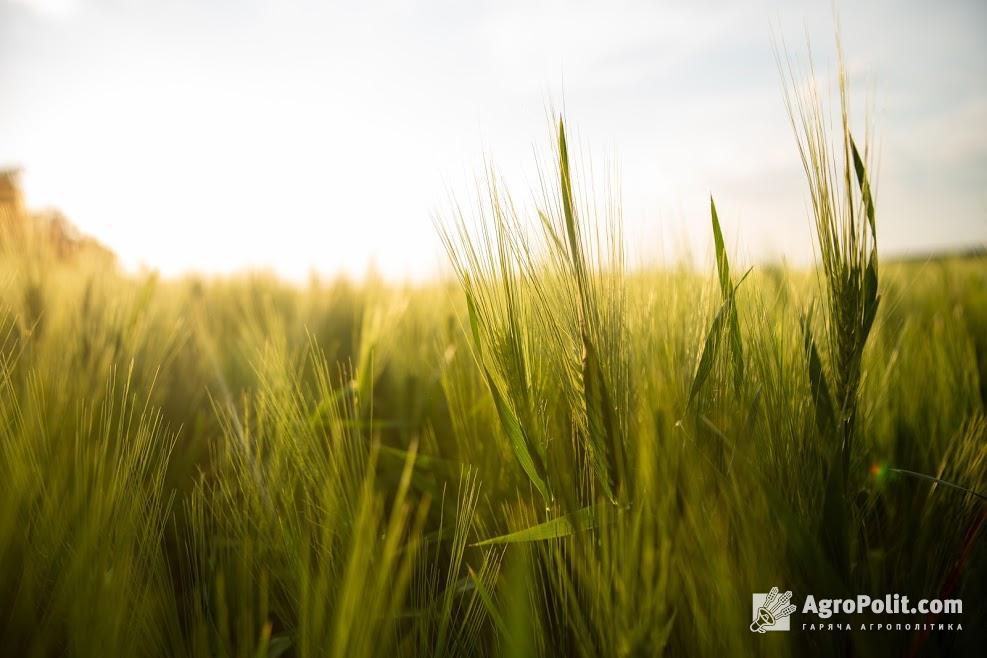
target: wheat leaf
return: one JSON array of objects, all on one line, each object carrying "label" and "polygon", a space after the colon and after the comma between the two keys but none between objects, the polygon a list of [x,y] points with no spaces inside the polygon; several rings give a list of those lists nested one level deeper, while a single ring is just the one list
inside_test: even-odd
[{"label": "wheat leaf", "polygon": [[520,422],[515,412],[504,397],[496,381],[483,361],[479,327],[480,322],[472,291],[467,281],[465,288],[471,330],[476,346],[478,362],[492,396],[501,426],[508,438],[516,458],[531,482],[548,502],[552,498],[546,480],[545,470],[537,453],[533,453],[530,439]]},{"label": "wheat leaf", "polygon": [[579,510],[524,529],[478,542],[475,546],[480,546],[496,544],[506,544],[548,540],[566,537],[581,531],[592,529],[596,523],[596,510],[594,506],[589,506]]}]

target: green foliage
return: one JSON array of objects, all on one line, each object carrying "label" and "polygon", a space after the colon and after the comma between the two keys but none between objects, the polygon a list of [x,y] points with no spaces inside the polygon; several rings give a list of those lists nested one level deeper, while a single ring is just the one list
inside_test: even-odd
[{"label": "green foliage", "polygon": [[545,479],[544,469],[538,447],[530,440],[513,409],[507,403],[498,384],[482,361],[482,343],[479,327],[480,322],[472,292],[466,278],[466,295],[471,333],[480,364],[489,388],[503,430],[509,439],[518,462],[532,483],[548,502],[552,499]]},{"label": "green foliage", "polygon": [[[826,655],[836,649],[875,656],[971,654],[984,645],[987,571],[983,541],[987,479],[986,359],[987,263],[982,257],[910,265],[878,260],[868,149],[851,139],[844,92],[842,130],[833,146],[817,97],[788,96],[812,198],[820,264],[816,273],[760,266],[735,279],[716,208],[710,200],[716,279],[685,269],[625,269],[618,202],[573,161],[562,121],[552,127],[552,161],[530,206],[515,204],[491,171],[474,209],[456,209],[440,227],[458,281],[403,287],[373,279],[292,286],[258,273],[209,280],[122,274],[101,262],[58,262],[40,248],[3,244],[0,278],[0,647],[17,656],[585,656]],[[748,630],[749,595],[774,585],[806,593],[899,593],[913,598],[963,598],[963,632],[849,634],[838,647],[800,632],[757,637]]]},{"label": "green foliage", "polygon": [[720,225],[714,201],[711,196],[710,202],[712,226],[716,256],[717,269],[721,293],[724,303],[729,302],[728,307],[730,339],[734,367],[735,385],[738,390],[742,387],[744,379],[744,365],[743,350],[738,315],[735,300],[735,288],[731,279],[728,259]]},{"label": "green foliage", "polygon": [[[837,592],[843,592],[851,579],[850,542],[849,536],[852,510],[848,509],[851,463],[858,436],[859,389],[863,373],[863,355],[879,305],[877,240],[874,201],[865,162],[851,134],[846,73],[841,60],[839,74],[841,132],[838,145],[831,142],[827,115],[813,85],[801,94],[794,91],[795,83],[791,81],[786,98],[811,196],[826,298],[825,315],[829,368],[835,386],[830,389],[812,333],[811,312],[802,321],[815,414],[822,435],[840,439],[840,449],[830,453],[820,528],[820,538],[827,558],[840,576]],[[836,397],[835,406],[830,396],[831,389]]]},{"label": "green foliage", "polygon": [[595,520],[595,511],[588,507],[581,510],[555,518],[549,521],[511,533],[477,542],[479,546],[504,543],[514,543],[546,540],[569,536],[576,532],[593,528]]}]

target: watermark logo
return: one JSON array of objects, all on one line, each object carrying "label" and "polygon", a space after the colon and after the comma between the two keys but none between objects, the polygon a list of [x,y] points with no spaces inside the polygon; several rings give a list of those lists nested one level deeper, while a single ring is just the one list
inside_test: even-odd
[{"label": "watermark logo", "polygon": [[792,595],[792,591],[787,591],[779,597],[777,587],[772,587],[768,594],[758,593],[752,595],[753,621],[749,627],[752,632],[764,633],[768,631],[790,631],[789,615],[796,610],[796,605],[789,605]]}]

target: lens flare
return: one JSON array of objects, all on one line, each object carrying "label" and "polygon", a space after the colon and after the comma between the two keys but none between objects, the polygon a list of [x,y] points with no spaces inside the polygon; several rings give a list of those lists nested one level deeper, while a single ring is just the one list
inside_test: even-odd
[{"label": "lens flare", "polygon": [[887,462],[883,461],[873,462],[869,469],[869,473],[872,479],[878,484],[883,484],[887,479],[889,472]]}]

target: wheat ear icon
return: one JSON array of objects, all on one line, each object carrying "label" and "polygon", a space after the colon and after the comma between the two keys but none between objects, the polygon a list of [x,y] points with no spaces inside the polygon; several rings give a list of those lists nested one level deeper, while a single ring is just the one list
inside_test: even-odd
[{"label": "wheat ear icon", "polygon": [[765,627],[774,625],[777,620],[787,616],[796,610],[796,606],[792,605],[788,605],[792,595],[792,591],[787,591],[778,598],[778,587],[772,587],[763,604],[758,610],[757,615],[750,627],[752,632],[766,633]]}]

